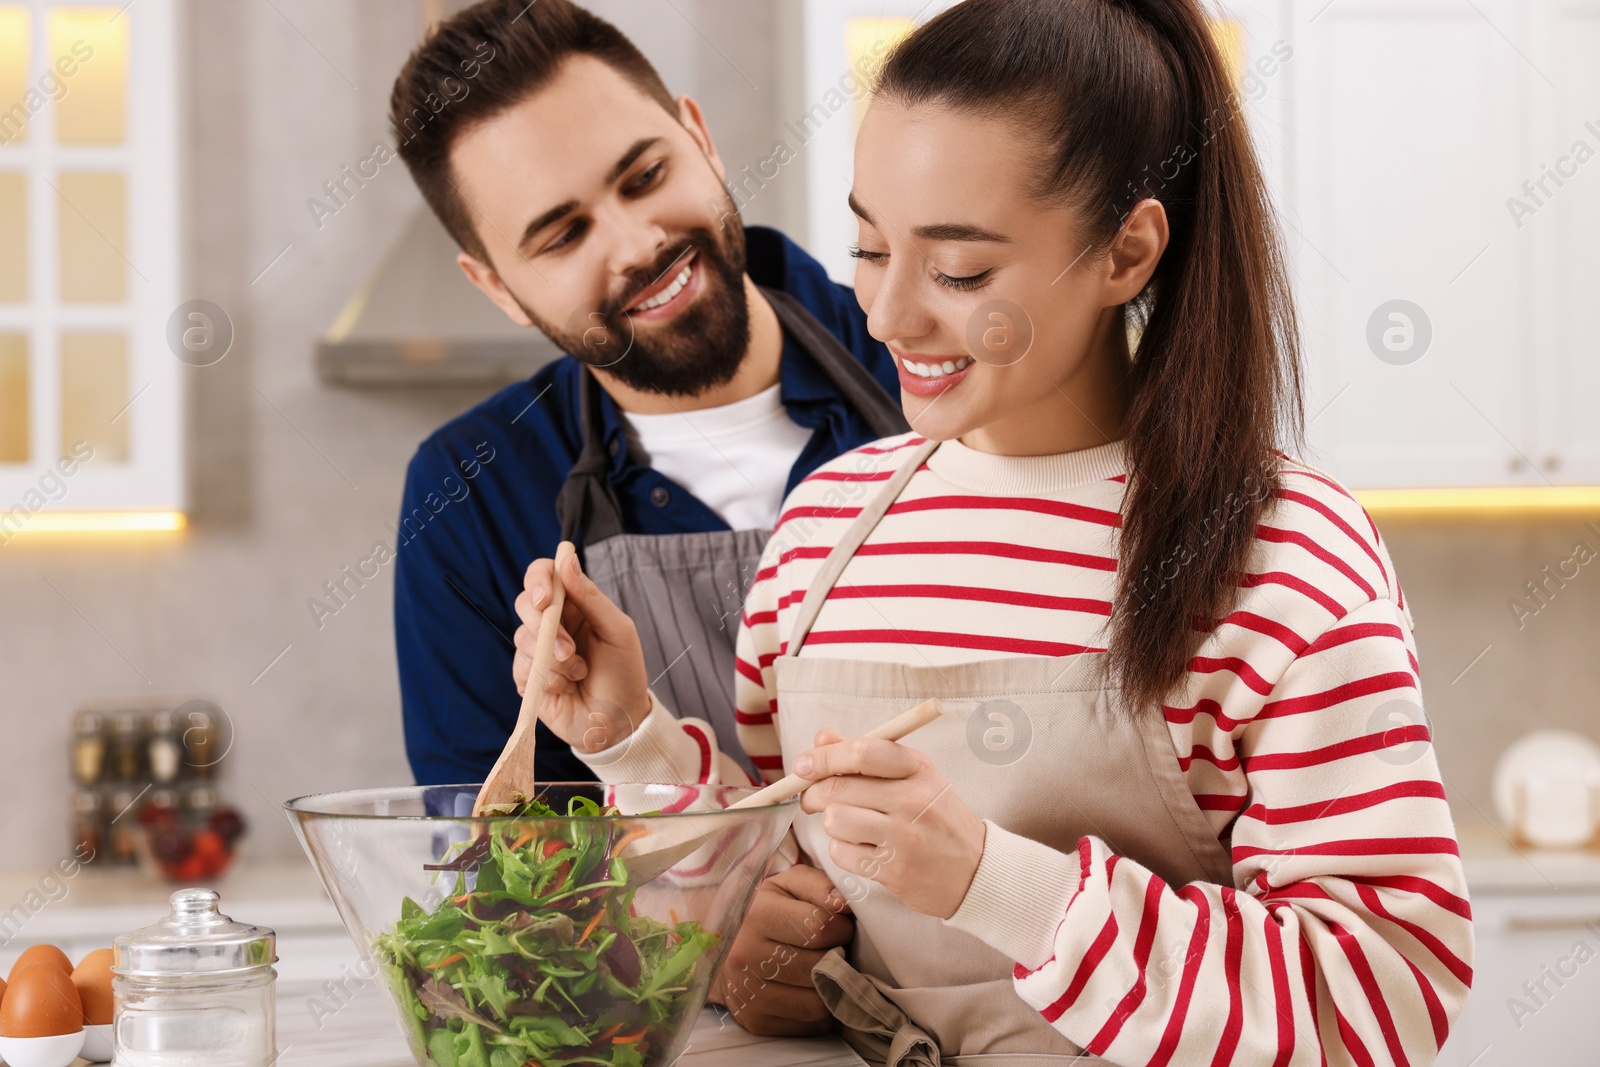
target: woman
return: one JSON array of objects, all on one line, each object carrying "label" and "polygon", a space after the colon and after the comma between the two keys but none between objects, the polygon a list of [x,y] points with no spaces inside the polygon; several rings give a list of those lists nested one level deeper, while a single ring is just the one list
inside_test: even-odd
[{"label": "woman", "polygon": [[[794,490],[748,597],[739,644],[739,738],[769,781],[793,769],[819,782],[804,793],[797,843],[849,896],[858,925],[851,952],[826,955],[812,979],[856,1048],[875,1063],[1060,1062],[1268,1064],[1429,1063],[1442,1043],[1470,985],[1471,916],[1447,805],[1423,719],[1409,614],[1383,542],[1362,509],[1335,481],[1275,450],[1298,437],[1300,414],[1294,321],[1259,170],[1204,19],[1193,0],[968,0],[922,26],[894,51],[859,136],[852,206],[860,219],[858,298],[901,366],[903,406],[915,432],[842,456]],[[628,621],[572,566],[561,575],[570,597],[543,715],[606,780],[741,780],[704,724],[654,707]],[[931,695],[953,713],[898,743],[846,741]],[[553,575],[546,560],[530,568],[519,644],[528,649]]]}]

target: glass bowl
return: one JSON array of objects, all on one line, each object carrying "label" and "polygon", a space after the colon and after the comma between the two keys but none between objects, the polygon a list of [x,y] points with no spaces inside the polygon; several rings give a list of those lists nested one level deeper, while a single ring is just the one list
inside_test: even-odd
[{"label": "glass bowl", "polygon": [[[301,797],[283,806],[369,970],[384,988],[419,1065],[592,1063],[614,1067],[667,1067],[680,1056],[768,861],[798,812],[798,801],[725,811],[756,788],[702,785],[552,783],[538,785],[541,798],[559,813],[589,801],[616,814],[557,817],[471,817],[478,785],[370,789]],[[619,852],[629,840],[666,830],[687,816],[712,833],[705,845],[647,884],[629,884]]]}]

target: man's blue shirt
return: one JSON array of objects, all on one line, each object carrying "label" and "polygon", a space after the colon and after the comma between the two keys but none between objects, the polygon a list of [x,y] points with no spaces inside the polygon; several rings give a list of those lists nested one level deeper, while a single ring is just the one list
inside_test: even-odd
[{"label": "man's blue shirt", "polygon": [[[562,535],[554,502],[582,447],[579,393],[581,365],[566,355],[443,426],[422,444],[408,467],[396,547],[395,623],[407,753],[418,784],[474,783],[484,780],[514,727],[520,703],[511,674],[514,632],[519,624],[513,605],[530,562],[553,555]],[[756,283],[794,295],[893,396],[899,396],[896,372],[886,348],[867,333],[866,320],[850,288],[831,281],[820,264],[777,231],[751,226],[748,230],[748,272]],[[786,332],[781,356],[780,395],[792,421],[815,432],[789,474],[789,489],[823,463],[876,437],[864,418],[843,400],[830,378]],[[650,535],[726,530],[722,519],[674,481],[630,459],[620,412],[605,395],[601,430],[612,456],[608,476],[619,500],[625,532]],[[541,723],[538,728],[538,776],[542,781],[593,780],[593,774]]]}]

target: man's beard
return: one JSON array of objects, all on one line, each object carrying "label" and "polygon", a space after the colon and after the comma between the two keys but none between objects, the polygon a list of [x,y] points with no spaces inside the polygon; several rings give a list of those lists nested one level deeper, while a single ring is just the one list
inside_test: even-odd
[{"label": "man's beard", "polygon": [[[655,265],[632,272],[621,296],[575,312],[563,328],[543,320],[519,300],[524,312],[551,340],[568,353],[640,392],[695,398],[732,380],[744,360],[751,336],[745,287],[746,247],[742,223],[730,198],[723,216],[727,221],[718,235],[704,228],[695,229],[662,253]],[[693,249],[702,289],[694,304],[659,329],[636,331],[631,316],[621,310],[641,292],[661,280],[664,275],[681,271],[681,261]]]}]

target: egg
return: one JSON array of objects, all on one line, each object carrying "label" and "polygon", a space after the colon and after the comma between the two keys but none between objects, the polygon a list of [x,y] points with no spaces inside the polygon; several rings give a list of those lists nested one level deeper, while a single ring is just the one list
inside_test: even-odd
[{"label": "egg", "polygon": [[35,963],[46,963],[55,967],[63,973],[71,975],[73,968],[70,958],[57,946],[46,944],[39,944],[28,947],[21,955],[10,971],[12,980],[24,968]]},{"label": "egg", "polygon": [[86,955],[72,973],[71,978],[81,997],[84,1013],[84,1022],[88,1025],[105,1025],[113,1022],[113,1002],[111,965],[113,952],[109,949],[100,949]]},{"label": "egg", "polygon": [[84,1025],[83,1002],[68,973],[51,965],[36,962],[22,969],[14,969],[4,999],[0,1004],[0,1035],[9,1038],[53,1037],[81,1032]]}]

